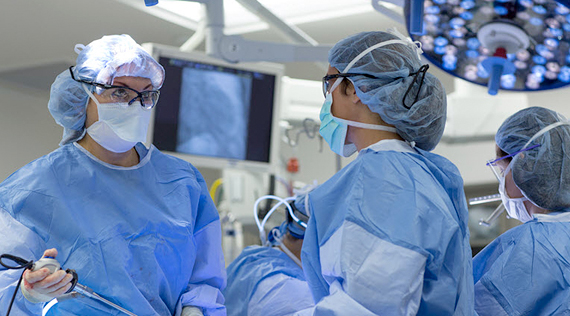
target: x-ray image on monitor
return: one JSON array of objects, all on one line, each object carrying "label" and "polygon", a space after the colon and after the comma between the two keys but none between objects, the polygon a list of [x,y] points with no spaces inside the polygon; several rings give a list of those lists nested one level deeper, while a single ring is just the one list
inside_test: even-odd
[{"label": "x-ray image on monitor", "polygon": [[203,165],[224,167],[228,161],[253,163],[269,166],[272,140],[279,136],[272,133],[277,73],[262,67],[235,65],[206,61],[204,56],[197,53],[188,53],[174,52],[181,57],[158,56],[159,61],[166,71],[165,81],[161,89],[160,99],[154,110],[153,143],[158,149],[188,155],[189,161],[202,161]]},{"label": "x-ray image on monitor", "polygon": [[251,96],[252,77],[246,74],[240,75],[224,72],[189,68],[183,68],[182,73],[182,82],[178,123],[176,151],[191,154],[244,160],[246,157],[249,116]]}]

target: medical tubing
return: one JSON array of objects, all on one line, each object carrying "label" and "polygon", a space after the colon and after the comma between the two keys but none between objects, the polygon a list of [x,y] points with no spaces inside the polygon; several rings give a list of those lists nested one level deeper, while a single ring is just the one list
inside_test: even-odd
[{"label": "medical tubing", "polygon": [[[278,203],[270,210],[271,214],[280,206],[283,204],[286,206],[290,214],[293,214],[293,211],[291,207],[288,202],[290,201],[294,201],[296,199],[293,197],[283,199],[279,198],[280,200],[280,202]],[[270,213],[268,213],[264,218],[262,222],[261,223],[262,227],[264,227],[270,216]]]},{"label": "medical tubing", "polygon": [[[285,199],[272,195],[266,195],[268,196],[263,196],[257,199],[254,205],[253,212],[254,210],[254,218],[259,231],[262,245],[265,245],[266,241],[266,237],[264,231],[264,227],[268,219],[271,215],[277,208],[283,204],[285,204],[291,215],[292,210],[286,199],[293,200],[295,199],[292,197]],[[258,209],[259,203],[266,199],[274,199],[279,201],[265,216],[261,224],[258,217]]]},{"label": "medical tubing", "polygon": [[[0,264],[4,267],[8,269],[24,269],[20,277],[13,294],[9,304],[6,316],[9,316],[16,295],[18,291],[23,278],[23,275],[26,269],[30,269],[33,265],[34,261],[28,261],[22,258],[13,255],[7,254],[2,254],[0,257]],[[2,259],[8,259],[15,262],[19,264],[19,266],[11,266],[4,263]]]},{"label": "medical tubing", "polygon": [[209,193],[215,205],[216,202],[216,195],[217,191],[219,188],[223,183],[223,179],[222,178],[218,178],[220,179],[215,180],[211,187],[210,188]]}]

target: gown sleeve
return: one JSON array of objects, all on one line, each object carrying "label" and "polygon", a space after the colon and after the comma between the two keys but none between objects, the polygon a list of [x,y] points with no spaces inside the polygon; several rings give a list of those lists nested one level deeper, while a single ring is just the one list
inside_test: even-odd
[{"label": "gown sleeve", "polygon": [[226,311],[222,291],[226,284],[226,276],[225,265],[221,245],[221,228],[218,213],[208,193],[205,181],[196,169],[194,168],[201,190],[194,235],[196,243],[196,259],[194,264],[192,276],[188,285],[186,292],[182,294],[180,301],[182,307],[187,306],[193,306],[201,308],[205,316],[214,315],[226,315]]}]

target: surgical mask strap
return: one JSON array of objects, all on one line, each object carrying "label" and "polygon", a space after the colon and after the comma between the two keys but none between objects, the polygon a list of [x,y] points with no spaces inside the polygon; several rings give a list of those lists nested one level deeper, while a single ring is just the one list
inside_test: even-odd
[{"label": "surgical mask strap", "polygon": [[397,133],[397,132],[396,128],[380,125],[379,125],[364,123],[348,120],[343,119],[336,117],[331,113],[331,115],[336,121],[344,123],[344,124],[357,127],[367,129],[386,131],[388,132]]},{"label": "surgical mask strap", "polygon": [[408,46],[413,49],[416,53],[419,61],[421,61],[421,54],[423,54],[422,43],[419,41],[413,41],[398,31],[397,28],[392,28],[388,29],[388,32],[396,36],[407,43],[407,47]]},{"label": "surgical mask strap", "polygon": [[82,88],[83,88],[91,99],[95,102],[99,109],[100,105],[101,106],[99,102],[94,96],[90,90],[86,87],[86,84],[82,83],[81,84]]},{"label": "surgical mask strap", "polygon": [[76,44],[74,48],[75,53],[79,54],[78,55],[85,49],[85,45],[81,44]]},{"label": "surgical mask strap", "polygon": [[570,125],[567,121],[560,121],[562,122],[557,122],[549,125],[545,127],[539,131],[523,146],[523,150],[528,147],[531,143],[533,141],[540,136],[553,129],[560,126],[566,125]]},{"label": "surgical mask strap", "polygon": [[302,268],[302,262],[285,246],[282,241],[283,236],[278,237],[274,236],[275,240],[277,241],[279,245],[278,247],[289,257],[300,267]]},{"label": "surgical mask strap", "polygon": [[417,41],[412,41],[407,37],[400,33],[397,29],[393,28],[388,30],[389,33],[399,38],[400,39],[395,39],[382,42],[374,45],[368,48],[355,57],[345,68],[342,73],[347,73],[348,70],[352,68],[355,63],[371,51],[384,46],[392,44],[401,44],[410,47],[415,51],[418,58],[421,62],[421,55],[423,51],[421,47],[421,42]]},{"label": "surgical mask strap", "polygon": [[[353,67],[355,63],[359,61],[359,60],[370,52],[378,48],[389,45],[394,44],[400,44],[404,45],[409,46],[410,41],[407,41],[399,39],[392,39],[394,40],[390,40],[375,44],[375,45],[371,46],[362,52],[353,59],[345,68],[342,72],[342,73],[346,73]],[[413,45],[416,49],[418,48],[414,43]]]}]

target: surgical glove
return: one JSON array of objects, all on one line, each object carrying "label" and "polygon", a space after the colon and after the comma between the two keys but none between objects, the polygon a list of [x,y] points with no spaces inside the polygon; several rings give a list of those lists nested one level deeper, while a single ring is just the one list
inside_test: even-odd
[{"label": "surgical glove", "polygon": [[[71,288],[72,284],[73,275],[63,270],[59,270],[53,273],[52,273],[45,267],[35,271],[25,270],[21,284],[21,289],[24,296],[27,300],[33,303],[37,303],[46,302],[67,292]],[[57,255],[57,250],[53,248],[45,251],[42,257],[50,257],[55,258]]]},{"label": "surgical glove", "polygon": [[182,315],[180,316],[203,316],[203,314],[200,308],[193,306],[184,306],[182,310]]}]

